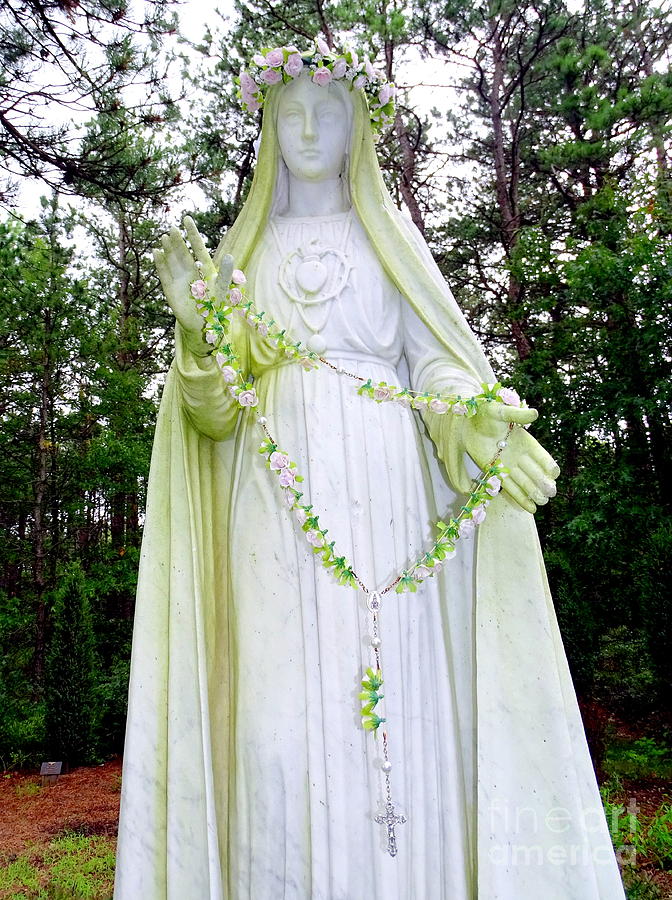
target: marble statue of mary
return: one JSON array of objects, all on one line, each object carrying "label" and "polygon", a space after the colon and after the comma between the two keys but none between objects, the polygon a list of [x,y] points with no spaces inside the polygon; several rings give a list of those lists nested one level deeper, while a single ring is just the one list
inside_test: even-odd
[{"label": "marble statue of mary", "polygon": [[[461,504],[476,466],[485,466],[511,422],[530,423],[535,412],[494,403],[474,416],[421,414],[401,404],[368,402],[332,368],[305,373],[240,323],[232,335],[259,398],[258,408],[240,411],[202,337],[200,317],[189,304],[189,283],[198,277],[191,252],[176,229],[164,239],[156,264],[177,319],[176,355],[164,391],[155,439],[138,590],[120,824],[115,900],[619,900],[623,893],[548,588],[531,512],[552,494],[557,467],[526,429],[514,429],[502,457],[511,472],[475,533],[459,539],[457,555],[413,594],[386,594],[381,612],[387,717],[395,801],[407,821],[397,826],[398,855],[386,853],[387,829],[374,819],[385,805],[379,740],[361,729],[357,692],[370,638],[365,594],[341,587],[319,563],[259,453],[259,414],[306,478],[302,487],[338,547],[372,591],[388,583],[430,542],[432,522]],[[305,75],[268,89],[255,177],[246,205],[215,255],[215,265],[244,268],[255,304],[338,368],[391,384],[472,396],[496,378],[419,234],[393,204],[378,169],[365,95],[336,82],[323,86]],[[210,261],[192,222],[186,224],[195,257]]]}]

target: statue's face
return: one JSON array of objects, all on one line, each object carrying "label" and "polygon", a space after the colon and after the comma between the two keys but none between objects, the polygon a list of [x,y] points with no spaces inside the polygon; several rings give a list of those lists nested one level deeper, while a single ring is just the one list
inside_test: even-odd
[{"label": "statue's face", "polygon": [[347,147],[349,129],[344,100],[340,91],[333,87],[316,85],[307,77],[301,77],[282,88],[278,109],[277,133],[282,156],[291,174],[301,180],[317,182],[338,176],[342,170],[343,162]]}]

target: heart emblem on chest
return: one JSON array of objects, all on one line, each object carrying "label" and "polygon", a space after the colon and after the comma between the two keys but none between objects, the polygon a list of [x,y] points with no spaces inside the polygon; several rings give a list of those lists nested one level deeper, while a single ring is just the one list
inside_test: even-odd
[{"label": "heart emblem on chest", "polygon": [[327,268],[318,255],[311,255],[304,258],[302,262],[298,265],[295,271],[295,276],[298,287],[306,294],[317,294],[324,286],[328,276],[328,272]]},{"label": "heart emblem on chest", "polygon": [[340,294],[347,283],[351,268],[343,251],[333,248],[325,248],[319,240],[313,239],[308,244],[291,251],[281,263],[279,273],[279,284],[290,299],[301,306],[312,306],[332,300]]}]

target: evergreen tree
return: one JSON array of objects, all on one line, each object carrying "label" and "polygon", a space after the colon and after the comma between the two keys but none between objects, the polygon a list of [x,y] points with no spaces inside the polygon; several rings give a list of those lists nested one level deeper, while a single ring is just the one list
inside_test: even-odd
[{"label": "evergreen tree", "polygon": [[95,692],[94,655],[94,639],[89,596],[83,571],[78,563],[71,563],[64,570],[53,593],[52,610],[53,625],[47,658],[45,696],[47,745],[50,757],[74,765],[92,761],[94,753]]}]

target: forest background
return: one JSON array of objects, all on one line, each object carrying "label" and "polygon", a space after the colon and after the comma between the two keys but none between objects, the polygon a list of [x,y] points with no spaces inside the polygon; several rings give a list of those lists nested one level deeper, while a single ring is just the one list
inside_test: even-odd
[{"label": "forest background", "polygon": [[[160,235],[189,210],[213,248],[237,215],[250,187],[259,122],[241,113],[233,77],[258,49],[288,43],[306,48],[318,32],[333,46],[351,40],[364,48],[400,87],[397,121],[379,143],[380,158],[393,195],[424,234],[476,333],[502,376],[541,414],[533,432],[563,468],[557,497],[537,515],[549,578],[598,773],[617,778],[616,762],[672,768],[672,654],[670,449],[671,445],[672,224],[670,10],[645,0],[587,0],[579,10],[562,0],[234,1],[230,18],[214,16],[191,46],[180,39],[180,7],[168,1],[128,4],[121,0],[6,0],[0,16],[0,194],[4,210],[0,226],[0,768],[34,765],[46,757],[89,763],[122,751],[135,584],[154,422],[162,384],[171,357],[172,323],[149,256]],[[16,188],[27,179],[39,180],[45,192],[39,216],[23,216]],[[433,110],[414,101],[413,71],[431,59]]]}]

